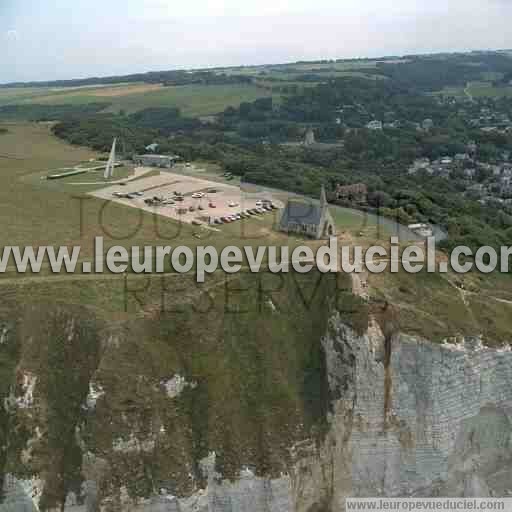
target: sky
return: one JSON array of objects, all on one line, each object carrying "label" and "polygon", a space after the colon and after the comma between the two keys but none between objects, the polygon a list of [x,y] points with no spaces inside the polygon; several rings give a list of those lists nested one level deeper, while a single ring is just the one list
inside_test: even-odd
[{"label": "sky", "polygon": [[512,48],[512,32],[509,27],[512,16],[512,0],[301,0],[86,0],[0,0],[0,82],[65,79],[126,74],[145,71],[277,63],[320,59],[370,57],[438,52]]}]

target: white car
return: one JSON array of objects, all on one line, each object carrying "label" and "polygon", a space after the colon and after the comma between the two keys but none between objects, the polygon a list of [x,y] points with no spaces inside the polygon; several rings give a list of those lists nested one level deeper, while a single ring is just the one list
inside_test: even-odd
[{"label": "white car", "polygon": [[233,208],[234,207],[238,207],[239,205],[238,203],[234,202],[230,202],[229,205],[229,207]]},{"label": "white car", "polygon": [[261,207],[263,205],[262,201],[257,201],[255,205],[257,207]]}]

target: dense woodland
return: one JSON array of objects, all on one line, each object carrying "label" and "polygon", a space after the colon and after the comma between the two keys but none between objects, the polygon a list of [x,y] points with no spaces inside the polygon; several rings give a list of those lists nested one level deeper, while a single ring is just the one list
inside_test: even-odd
[{"label": "dense woodland", "polygon": [[[508,245],[512,238],[512,207],[483,205],[463,193],[466,185],[464,176],[455,173],[449,179],[422,174],[409,175],[407,169],[415,159],[425,157],[432,159],[464,153],[469,140],[477,143],[479,160],[494,164],[504,152],[512,151],[512,133],[485,132],[467,123],[467,118],[487,107],[512,117],[512,98],[482,99],[463,104],[430,93],[448,86],[460,85],[493,71],[498,86],[512,75],[512,58],[499,54],[468,54],[436,57],[411,57],[407,62],[398,64],[380,63],[368,73],[387,77],[374,79],[351,77],[327,78],[317,85],[298,89],[274,102],[272,98],[262,98],[219,113],[215,124],[205,124],[196,119],[184,117],[175,108],[152,108],[129,115],[100,113],[106,105],[49,106],[27,105],[0,108],[0,118],[60,121],[54,128],[55,134],[74,144],[86,145],[98,150],[108,150],[114,137],[122,139],[126,156],[142,151],[149,143],[158,142],[160,152],[178,153],[187,160],[200,159],[214,161],[245,180],[317,197],[321,184],[326,185],[332,196],[337,184],[365,183],[369,190],[368,204],[355,206],[395,217],[402,222],[424,221],[438,224],[450,232],[445,247],[463,244],[473,247]],[[322,147],[307,148],[299,144],[307,127],[312,127]],[[365,125],[376,118],[390,125],[384,130],[367,130]],[[433,128],[428,130],[417,129],[424,119],[432,119]],[[164,81],[162,74],[147,74],[145,81]],[[194,73],[187,77],[208,80],[212,73]],[[476,183],[486,181],[486,173],[478,173]],[[174,75],[171,81],[183,76],[180,71]],[[221,75],[220,80],[234,78]]]}]

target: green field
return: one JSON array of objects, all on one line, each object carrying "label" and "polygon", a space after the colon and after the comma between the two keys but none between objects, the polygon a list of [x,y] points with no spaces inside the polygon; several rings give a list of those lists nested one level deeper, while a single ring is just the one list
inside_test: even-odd
[{"label": "green field", "polygon": [[91,87],[62,89],[36,88],[31,89],[15,88],[0,89],[0,106],[14,104],[46,104],[61,105],[65,104],[110,103],[108,111],[117,112],[121,110],[130,113],[147,108],[160,107],[179,107],[183,114],[189,116],[197,116],[214,114],[222,111],[229,106],[238,106],[241,102],[250,101],[272,94],[267,90],[253,85],[196,85],[165,87],[159,85],[141,84],[127,84],[107,87]]},{"label": "green field", "polygon": [[489,82],[481,81],[483,82],[472,82],[468,85],[467,89],[471,96],[475,98],[487,98],[512,97],[512,86],[498,87]]},{"label": "green field", "polygon": [[462,87],[446,87],[441,91],[434,93],[436,94],[462,99],[465,97],[482,98],[512,97],[512,86],[508,86],[498,87],[487,81],[480,81],[476,82],[470,82],[466,88]]},{"label": "green field", "polygon": [[441,95],[458,99],[463,99],[468,96],[466,95],[464,87],[446,87],[442,90],[431,94],[437,95]]}]

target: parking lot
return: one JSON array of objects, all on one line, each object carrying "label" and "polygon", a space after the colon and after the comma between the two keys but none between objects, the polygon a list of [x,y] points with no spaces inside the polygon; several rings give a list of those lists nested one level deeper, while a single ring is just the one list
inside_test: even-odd
[{"label": "parking lot", "polygon": [[236,221],[252,215],[263,215],[273,210],[284,207],[282,202],[274,199],[270,193],[246,193],[236,186],[219,183],[171,172],[163,171],[159,175],[155,175],[122,184],[118,184],[94,191],[91,195],[160,215],[191,224],[214,226]]}]

